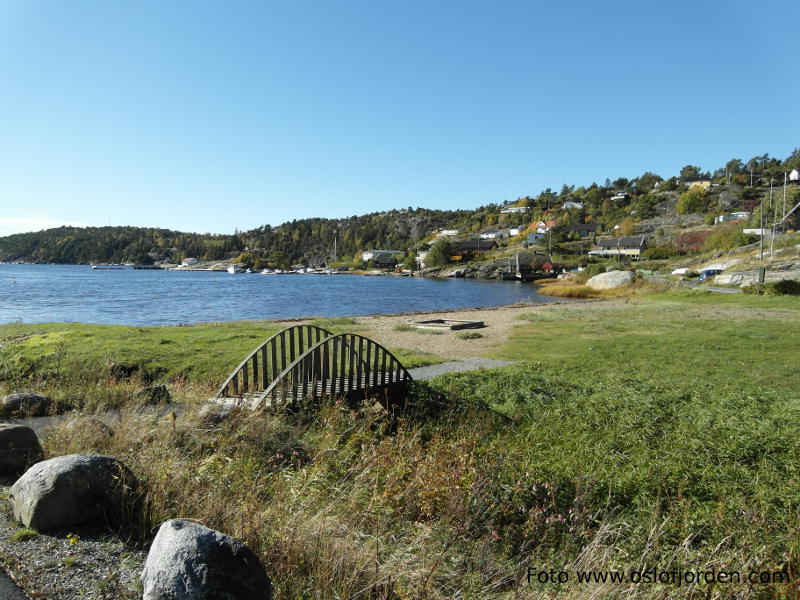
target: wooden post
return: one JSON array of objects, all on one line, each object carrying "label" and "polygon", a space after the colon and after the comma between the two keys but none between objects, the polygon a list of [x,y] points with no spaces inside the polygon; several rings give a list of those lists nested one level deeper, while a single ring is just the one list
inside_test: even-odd
[{"label": "wooden post", "polygon": [[260,352],[261,360],[262,385],[262,389],[266,389],[269,385],[269,381],[267,367],[267,353],[266,348],[262,348]]},{"label": "wooden post", "polygon": [[279,373],[283,371],[286,367],[286,350],[285,335],[285,331],[282,331],[279,336],[280,344],[280,367],[278,371]]},{"label": "wooden post", "polygon": [[332,341],[331,356],[331,371],[330,375],[331,383],[331,395],[335,396],[337,392],[336,387],[337,378],[338,372],[338,338],[334,338]]},{"label": "wooden post", "polygon": [[279,372],[277,367],[278,367],[277,355],[276,340],[272,340],[270,344],[271,354],[271,376],[270,378],[273,382],[277,377]]},{"label": "wooden post", "polygon": [[253,367],[253,385],[254,389],[257,389],[259,384],[259,371],[258,358],[259,360],[258,354],[255,354],[252,359]]}]

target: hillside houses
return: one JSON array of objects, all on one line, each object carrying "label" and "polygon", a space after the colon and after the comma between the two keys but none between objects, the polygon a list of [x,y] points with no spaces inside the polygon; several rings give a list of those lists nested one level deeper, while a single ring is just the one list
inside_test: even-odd
[{"label": "hillside houses", "polygon": [[646,239],[642,236],[622,236],[618,237],[602,238],[597,241],[597,247],[588,253],[591,256],[601,256],[605,257],[614,256],[623,256],[639,258],[646,247]]}]

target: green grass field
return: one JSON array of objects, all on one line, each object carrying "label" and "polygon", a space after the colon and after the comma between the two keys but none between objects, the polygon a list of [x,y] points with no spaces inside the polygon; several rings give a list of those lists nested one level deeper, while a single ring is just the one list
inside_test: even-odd
[{"label": "green grass field", "polygon": [[[152,523],[175,516],[191,517],[242,538],[262,556],[282,600],[353,598],[705,598],[794,598],[800,560],[800,299],[675,291],[615,301],[535,307],[522,316],[513,335],[493,356],[520,361],[508,368],[445,375],[411,390],[412,409],[397,422],[366,408],[357,412],[335,404],[307,417],[241,415],[216,428],[200,427],[189,412],[172,425],[121,418],[113,438],[95,439],[56,428],[43,442],[49,455],[94,450],[121,457],[147,482]],[[176,328],[113,328],[79,325],[11,325],[0,328],[4,387],[32,383],[53,389],[75,378],[74,393],[88,381],[82,365],[99,360],[138,363],[172,381],[203,382],[226,374],[227,368],[214,371],[216,362],[234,364],[278,324],[231,324]],[[787,573],[788,582],[752,585],[746,581],[688,586],[636,583],[576,584],[575,571],[653,569]],[[568,570],[573,579],[562,585],[527,582],[527,571]],[[437,360],[411,353],[408,360]]]}]

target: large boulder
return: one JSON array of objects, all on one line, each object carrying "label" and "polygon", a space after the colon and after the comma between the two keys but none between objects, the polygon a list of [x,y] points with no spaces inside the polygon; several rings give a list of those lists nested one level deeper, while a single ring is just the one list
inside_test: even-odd
[{"label": "large boulder", "polygon": [[29,427],[17,424],[0,424],[0,473],[17,473],[22,472],[31,464],[41,459],[42,451],[38,438],[33,430]]},{"label": "large boulder", "polygon": [[624,271],[614,270],[609,272],[596,275],[588,280],[587,285],[591,288],[597,290],[609,289],[616,288],[634,281],[636,275],[631,271]]},{"label": "large boulder", "polygon": [[48,397],[32,393],[12,393],[3,398],[0,410],[4,416],[18,415],[23,416],[43,416],[47,414],[53,401]]},{"label": "large boulder", "polygon": [[256,555],[241,541],[196,523],[177,519],[165,522],[161,525],[149,551],[141,577],[143,588],[143,600],[271,600],[271,583]]},{"label": "large boulder", "polygon": [[66,527],[95,519],[102,519],[115,524],[120,524],[125,514],[131,511],[137,499],[138,480],[124,464],[113,457],[89,454],[76,454],[57,457],[34,464],[11,488],[10,495],[14,517],[24,525],[41,531]]}]

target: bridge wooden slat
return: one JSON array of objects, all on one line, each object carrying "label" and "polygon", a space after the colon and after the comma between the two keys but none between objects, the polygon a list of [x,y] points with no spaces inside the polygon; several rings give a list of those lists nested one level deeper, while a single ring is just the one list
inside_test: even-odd
[{"label": "bridge wooden slat", "polygon": [[363,374],[363,360],[362,356],[363,352],[363,344],[364,338],[360,335],[358,339],[357,360],[357,367],[356,372],[357,384],[359,389],[364,389],[364,384],[362,380]]},{"label": "bridge wooden slat", "polygon": [[368,339],[366,345],[367,346],[366,355],[366,359],[365,363],[367,376],[365,378],[366,382],[367,394],[372,386],[371,374],[372,370],[371,365],[372,345]]}]

